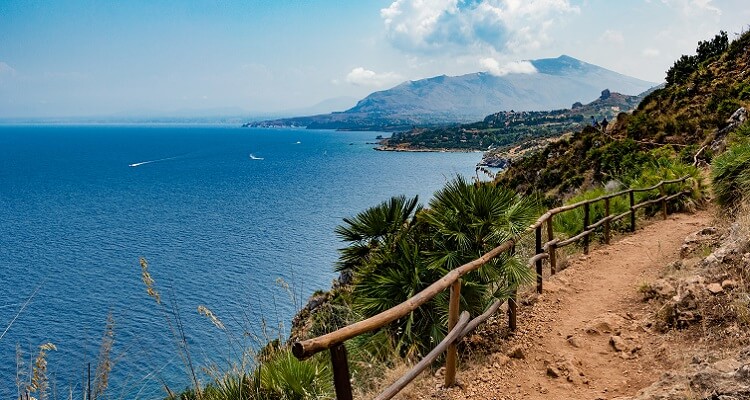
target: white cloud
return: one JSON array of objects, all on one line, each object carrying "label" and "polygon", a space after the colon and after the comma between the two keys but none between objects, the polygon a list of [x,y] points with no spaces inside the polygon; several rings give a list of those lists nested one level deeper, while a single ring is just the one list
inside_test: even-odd
[{"label": "white cloud", "polygon": [[411,51],[427,52],[462,49],[474,47],[489,48],[499,51],[518,51],[531,48],[537,48],[549,41],[548,31],[565,14],[576,13],[580,11],[578,7],[571,5],[569,0],[540,0],[536,1],[514,0],[395,0],[388,7],[381,10],[381,16],[384,22],[388,37],[394,45],[404,50]]},{"label": "white cloud", "polygon": [[705,12],[713,13],[720,17],[723,11],[713,4],[713,0],[662,0],[662,3],[677,8],[681,9],[683,13],[689,16],[704,16]]},{"label": "white cloud", "polygon": [[15,69],[5,62],[0,61],[0,75],[15,75],[16,73]]},{"label": "white cloud", "polygon": [[520,74],[533,74],[537,72],[537,70],[530,61],[516,61],[507,63],[501,66],[497,60],[493,58],[485,58],[480,60],[480,63],[491,75],[502,76],[515,73]]},{"label": "white cloud", "polygon": [[657,57],[660,55],[660,51],[658,49],[652,48],[647,48],[642,51],[642,55],[646,57],[652,58]]},{"label": "white cloud", "polygon": [[600,37],[600,41],[605,43],[614,44],[623,44],[625,41],[623,33],[619,31],[607,29]]},{"label": "white cloud", "polygon": [[360,86],[383,87],[400,81],[404,78],[394,72],[377,73],[371,70],[366,69],[362,67],[357,67],[348,73],[345,79],[346,82],[355,85]]}]

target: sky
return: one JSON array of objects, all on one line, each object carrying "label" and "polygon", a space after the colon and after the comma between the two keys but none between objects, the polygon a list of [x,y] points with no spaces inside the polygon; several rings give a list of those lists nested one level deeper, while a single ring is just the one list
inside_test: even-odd
[{"label": "sky", "polygon": [[256,114],[304,108],[329,99],[347,98],[352,104],[372,92],[389,88],[405,81],[445,74],[458,75],[486,70],[496,74],[535,72],[523,60],[555,57],[564,54],[640,79],[662,83],[666,71],[681,54],[693,54],[698,41],[708,39],[724,29],[731,38],[750,27],[750,9],[745,0],[277,0],[182,0],[74,1],[0,0],[0,118],[15,118],[163,114],[194,110]]}]

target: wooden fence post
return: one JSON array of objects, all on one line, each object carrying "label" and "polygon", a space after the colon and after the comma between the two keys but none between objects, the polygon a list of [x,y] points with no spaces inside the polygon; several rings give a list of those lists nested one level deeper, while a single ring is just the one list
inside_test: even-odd
[{"label": "wooden fence post", "polygon": [[[584,210],[583,231],[587,231],[590,223],[590,203],[585,201],[584,206]],[[583,239],[583,246],[584,254],[587,255],[589,254],[590,235],[585,235]]]},{"label": "wooden fence post", "polygon": [[552,242],[554,239],[553,223],[554,213],[547,219],[548,243],[549,243],[548,248],[550,267],[552,276],[556,273],[556,250],[555,246]]},{"label": "wooden fence post", "polygon": [[353,398],[346,348],[343,343],[342,343],[335,346],[330,349],[333,372],[334,383],[337,400],[352,400]]},{"label": "wooden fence post", "polygon": [[[605,244],[609,245],[610,243],[610,221],[606,220],[604,224],[604,236]],[[605,201],[605,218],[608,218],[610,215],[610,198],[606,196]]]},{"label": "wooden fence post", "polygon": [[517,297],[517,289],[514,289],[510,296],[508,300],[508,308],[509,328],[512,333],[517,329],[517,305],[516,301]]},{"label": "wooden fence post", "polygon": [[[451,285],[450,290],[449,315],[448,318],[448,333],[456,326],[459,318],[460,308],[460,296],[461,282],[459,278]],[[457,348],[455,342],[448,346],[446,353],[445,387],[450,387],[454,385],[455,381],[457,362]]]},{"label": "wooden fence post", "polygon": [[[517,306],[516,302],[517,296],[517,288],[514,288],[509,297],[508,302],[508,322],[509,328],[511,332],[515,331],[517,327]],[[510,250],[509,253],[510,256],[515,256],[516,250],[515,245],[513,245]]]},{"label": "wooden fence post", "polygon": [[631,232],[635,232],[636,228],[636,209],[634,208],[635,204],[634,197],[634,193],[631,188],[629,194],[629,198],[631,215],[630,228]]},{"label": "wooden fence post", "polygon": [[[542,259],[538,259],[536,262],[537,286],[537,293],[542,293],[543,289],[543,280]],[[536,244],[536,249],[535,254],[543,254],[542,243],[542,228],[541,223],[536,229],[536,236],[535,240]]]},{"label": "wooden fence post", "polygon": [[660,196],[662,197],[661,203],[662,213],[663,219],[666,220],[667,218],[667,208],[666,195],[666,191],[664,187],[664,183],[663,182],[659,188],[660,192]]}]

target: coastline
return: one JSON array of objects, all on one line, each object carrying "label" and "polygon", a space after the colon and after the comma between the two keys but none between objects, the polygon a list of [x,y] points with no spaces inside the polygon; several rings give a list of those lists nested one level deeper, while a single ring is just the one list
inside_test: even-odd
[{"label": "coastline", "polygon": [[483,150],[466,149],[444,148],[424,148],[402,147],[398,147],[381,145],[372,149],[379,151],[404,152],[415,152],[438,153],[483,153]]}]

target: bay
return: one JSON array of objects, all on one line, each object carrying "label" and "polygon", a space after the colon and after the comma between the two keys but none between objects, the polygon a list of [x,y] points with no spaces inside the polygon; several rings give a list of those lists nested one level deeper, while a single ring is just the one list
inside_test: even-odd
[{"label": "bay", "polygon": [[[423,203],[454,175],[472,176],[480,153],[398,153],[373,151],[376,133],[278,129],[247,129],[225,126],[90,126],[0,126],[0,330],[10,327],[0,341],[0,398],[16,396],[16,346],[20,347],[27,370],[41,343],[52,342],[58,349],[49,353],[48,368],[58,396],[67,398],[67,391],[80,392],[87,363],[95,364],[108,313],[114,318],[113,366],[109,393],[112,398],[162,398],[164,383],[178,391],[190,383],[176,347],[174,331],[182,328],[195,366],[215,363],[221,369],[237,359],[241,348],[286,335],[291,317],[315,290],[326,290],[336,275],[332,270],[340,243],[332,232],[342,219],[396,195],[419,196]],[[138,258],[146,258],[162,304],[147,295]],[[209,308],[227,326],[224,332],[196,310],[199,304]]]}]

